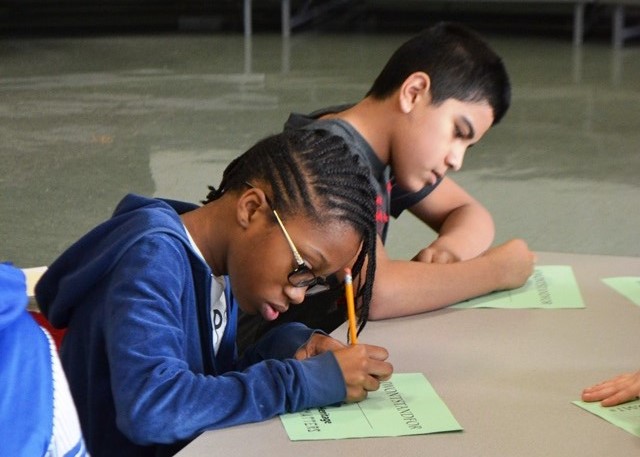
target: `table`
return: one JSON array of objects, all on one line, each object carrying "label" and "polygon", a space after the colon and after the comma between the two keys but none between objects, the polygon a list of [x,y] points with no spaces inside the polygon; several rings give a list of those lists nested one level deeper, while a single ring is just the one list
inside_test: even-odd
[{"label": "table", "polygon": [[[460,432],[393,438],[378,438],[323,441],[291,442],[278,418],[264,422],[205,432],[180,452],[178,456],[226,455],[295,457],[332,456],[488,456],[625,456],[640,455],[640,439],[585,411],[569,402],[579,399],[581,389],[621,373],[640,369],[640,308],[603,283],[600,278],[618,276],[640,276],[640,258],[550,253],[538,253],[538,265],[572,265],[587,308],[557,310],[445,309],[416,316],[368,323],[359,341],[388,347],[396,372],[423,372],[465,430]],[[346,335],[346,325],[335,331],[341,339]]]}]

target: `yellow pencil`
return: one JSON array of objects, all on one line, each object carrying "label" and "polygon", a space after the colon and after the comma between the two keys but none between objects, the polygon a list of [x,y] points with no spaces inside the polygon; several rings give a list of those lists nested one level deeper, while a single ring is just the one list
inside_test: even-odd
[{"label": "yellow pencil", "polygon": [[349,324],[349,336],[350,344],[353,345],[357,344],[357,333],[356,322],[355,305],[351,271],[349,268],[345,268],[345,292]]}]

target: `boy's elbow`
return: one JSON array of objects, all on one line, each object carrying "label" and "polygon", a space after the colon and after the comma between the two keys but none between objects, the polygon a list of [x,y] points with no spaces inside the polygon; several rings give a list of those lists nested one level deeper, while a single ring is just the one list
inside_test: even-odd
[{"label": "boy's elbow", "polygon": [[385,319],[392,317],[392,311],[395,300],[393,296],[393,287],[389,280],[393,275],[393,262],[385,255],[377,255],[377,264],[375,278],[373,284],[372,296],[369,305],[369,310],[367,318],[372,321]]},{"label": "boy's elbow", "polygon": [[368,321],[376,321],[385,319],[386,317],[384,314],[372,311],[371,309],[368,316]]},{"label": "boy's elbow", "polygon": [[368,320],[373,321],[385,319],[391,317],[390,311],[391,303],[384,299],[380,300],[373,297],[369,307]]}]

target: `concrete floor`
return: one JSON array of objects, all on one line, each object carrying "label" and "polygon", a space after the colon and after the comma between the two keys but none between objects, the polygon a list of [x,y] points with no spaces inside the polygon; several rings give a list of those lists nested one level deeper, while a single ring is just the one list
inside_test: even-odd
[{"label": "concrete floor", "polygon": [[[284,40],[276,33],[256,33],[249,42],[238,33],[134,35],[54,38],[0,38],[0,261],[11,261],[21,267],[45,265],[90,228],[108,217],[125,192],[197,201],[205,196],[207,183],[217,184],[226,164],[260,138],[279,131],[290,110],[307,111],[327,105],[360,100],[392,51],[411,34],[362,32],[324,33],[305,31]],[[484,34],[506,61],[513,83],[513,105],[507,117],[468,154],[462,171],[452,175],[493,212],[497,226],[497,242],[522,236],[534,250],[640,256],[640,46],[633,44],[614,51],[607,41],[588,42],[576,49],[568,37]],[[410,257],[434,236],[405,214],[391,226],[389,247],[397,257]]]}]

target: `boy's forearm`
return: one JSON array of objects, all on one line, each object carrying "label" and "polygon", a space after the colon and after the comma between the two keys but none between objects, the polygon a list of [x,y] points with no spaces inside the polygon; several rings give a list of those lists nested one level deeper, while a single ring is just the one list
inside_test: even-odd
[{"label": "boy's forearm", "polygon": [[[370,304],[369,319],[374,320],[417,314],[442,308],[466,299],[488,293],[495,289],[497,282],[490,268],[483,268],[480,262],[469,261],[446,264],[438,264],[399,260],[401,261],[389,261],[385,268],[377,268],[372,300]],[[475,266],[471,263],[480,263]]]},{"label": "boy's forearm", "polygon": [[455,260],[467,260],[478,256],[488,249],[492,243],[495,235],[495,229],[492,215],[485,207],[451,179],[446,176],[441,183],[429,196],[410,208],[411,212],[431,228],[438,233],[438,238],[426,249],[449,252]]},{"label": "boy's forearm", "polygon": [[493,242],[495,234],[495,228],[492,216],[480,203],[473,203],[462,206],[451,212],[440,228],[438,238],[431,244],[431,248],[439,248],[454,253],[459,260],[467,260],[476,257],[486,251]]}]

